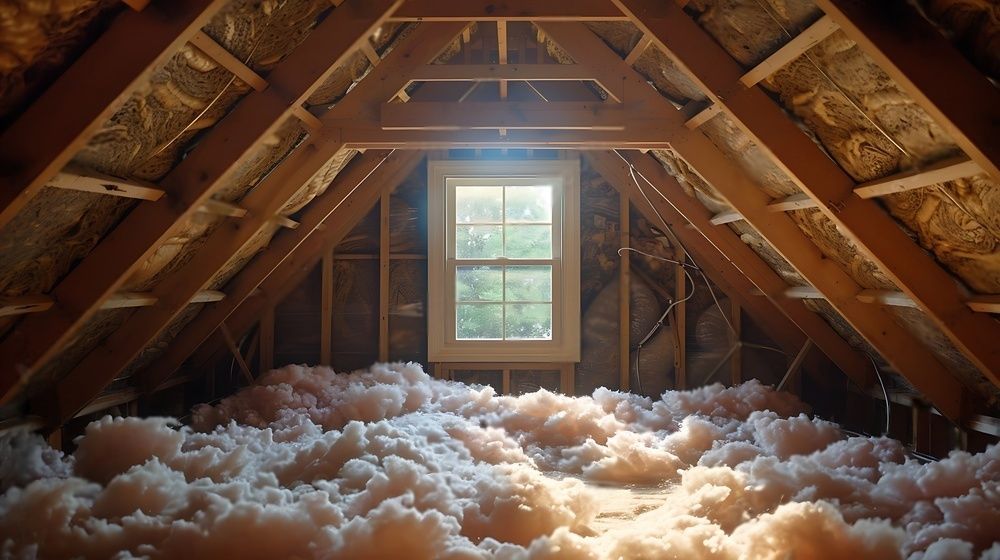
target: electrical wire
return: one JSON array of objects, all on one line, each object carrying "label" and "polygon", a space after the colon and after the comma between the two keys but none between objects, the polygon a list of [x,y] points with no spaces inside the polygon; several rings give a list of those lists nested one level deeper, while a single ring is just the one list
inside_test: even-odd
[{"label": "electrical wire", "polygon": [[866,354],[872,364],[882,390],[884,396],[885,408],[885,415],[886,421],[884,435],[888,435],[890,430],[890,416],[891,410],[889,398],[879,369],[877,364],[872,356]]}]

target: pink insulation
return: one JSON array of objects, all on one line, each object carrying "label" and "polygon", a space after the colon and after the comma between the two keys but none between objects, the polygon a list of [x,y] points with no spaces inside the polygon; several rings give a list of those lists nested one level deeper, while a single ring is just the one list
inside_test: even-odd
[{"label": "pink insulation", "polygon": [[[197,408],[192,427],[181,427],[172,419],[105,418],[89,425],[74,456],[64,457],[35,436],[8,433],[0,443],[0,556],[15,558],[308,558],[785,559],[825,558],[1000,559],[1000,446],[975,455],[955,451],[940,462],[923,464],[909,458],[900,443],[884,438],[845,438],[835,424],[805,416],[802,403],[752,381],[732,389],[717,385],[686,392],[667,391],[659,401],[602,389],[579,399],[542,391],[519,396],[497,396],[492,389],[430,379],[416,364],[379,364],[366,371],[337,375],[328,369],[291,366],[266,374],[257,384],[215,405]],[[617,523],[597,523],[608,491],[627,495],[642,488],[643,502]]]}]

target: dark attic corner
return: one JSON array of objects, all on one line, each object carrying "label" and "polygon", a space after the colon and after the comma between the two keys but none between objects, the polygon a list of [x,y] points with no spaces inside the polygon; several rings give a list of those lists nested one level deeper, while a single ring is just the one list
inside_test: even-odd
[{"label": "dark attic corner", "polygon": [[0,0],[0,558],[794,559],[1000,560],[1000,4],[986,0]]}]

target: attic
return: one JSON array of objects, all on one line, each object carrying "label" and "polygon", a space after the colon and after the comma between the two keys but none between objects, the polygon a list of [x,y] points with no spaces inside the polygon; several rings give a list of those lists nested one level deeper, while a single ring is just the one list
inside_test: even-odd
[{"label": "attic", "polygon": [[999,9],[987,0],[550,0],[71,0],[56,2],[13,0],[0,9],[0,545],[4,557],[174,556],[512,558],[997,557],[1000,366],[1000,92],[997,88]]}]

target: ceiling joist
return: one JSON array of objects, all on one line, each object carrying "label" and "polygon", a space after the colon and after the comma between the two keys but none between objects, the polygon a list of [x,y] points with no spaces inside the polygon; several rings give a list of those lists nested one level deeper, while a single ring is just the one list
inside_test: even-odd
[{"label": "ceiling joist", "polygon": [[580,0],[552,2],[540,2],[536,0],[505,0],[501,2],[494,0],[408,0],[389,20],[394,21],[448,22],[493,21],[626,21],[626,17],[607,0]]}]

